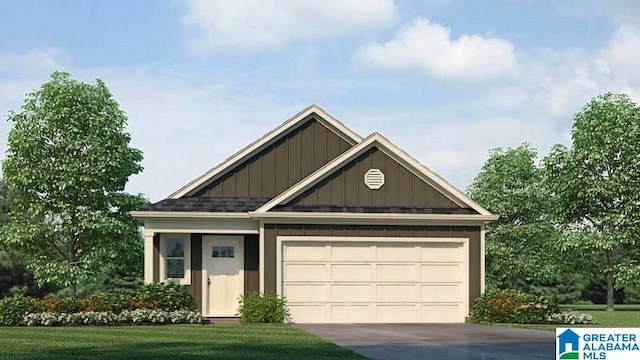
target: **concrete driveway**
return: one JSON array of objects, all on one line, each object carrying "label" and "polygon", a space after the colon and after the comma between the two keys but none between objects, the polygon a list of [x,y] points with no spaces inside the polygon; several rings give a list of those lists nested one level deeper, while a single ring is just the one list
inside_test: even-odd
[{"label": "concrete driveway", "polygon": [[353,350],[371,359],[390,360],[433,359],[462,360],[544,360],[553,359],[555,352],[555,333],[550,331],[518,329],[495,326],[488,326],[465,324],[347,324],[329,325],[299,324],[294,326],[302,330],[346,348]]}]

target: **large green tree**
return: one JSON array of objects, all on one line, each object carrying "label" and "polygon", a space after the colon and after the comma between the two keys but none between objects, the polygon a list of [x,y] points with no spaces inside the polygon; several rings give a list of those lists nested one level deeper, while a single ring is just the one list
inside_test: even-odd
[{"label": "large green tree", "polygon": [[129,146],[130,136],[125,130],[127,118],[103,82],[98,79],[95,84],[79,83],[66,73],[56,72],[40,89],[27,95],[21,111],[10,113],[8,120],[13,126],[9,133],[7,154],[2,164],[4,180],[12,192],[9,223],[3,227],[0,241],[7,247],[21,252],[39,282],[68,286],[71,295],[75,296],[77,284],[93,281],[105,270],[128,263],[138,251],[139,245],[138,225],[129,213],[146,205],[147,201],[140,195],[127,194],[124,189],[129,177],[141,171],[142,152]]},{"label": "large green tree", "polygon": [[555,209],[554,214],[559,223],[563,225],[567,233],[562,239],[561,244],[569,259],[580,260],[583,270],[592,272],[594,276],[605,280],[607,285],[607,310],[614,311],[614,289],[639,283],[640,211],[640,109],[627,95],[607,93],[593,99],[579,112],[574,117],[571,148],[556,144],[544,161],[546,172],[546,183],[550,189]]},{"label": "large green tree", "polygon": [[543,178],[541,169],[536,165],[537,153],[529,144],[525,143],[515,148],[498,148],[491,150],[488,157],[481,170],[467,191],[469,196],[493,213],[501,217],[497,220],[487,225],[486,246],[486,268],[487,280],[490,285],[505,288],[513,288],[518,280],[528,282],[534,280],[543,281],[556,271],[557,262],[549,261],[557,256],[554,245],[556,232],[547,215],[548,195],[541,183]]},{"label": "large green tree", "polygon": [[9,197],[9,189],[2,179],[0,179],[0,227],[2,227],[8,220],[9,206],[10,202]]}]

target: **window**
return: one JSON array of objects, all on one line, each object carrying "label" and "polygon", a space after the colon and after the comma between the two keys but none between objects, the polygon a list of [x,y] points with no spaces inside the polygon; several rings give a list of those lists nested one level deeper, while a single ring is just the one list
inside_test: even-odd
[{"label": "window", "polygon": [[160,251],[161,255],[160,268],[160,281],[170,281],[185,285],[191,285],[190,260],[190,234],[161,234],[160,239]]},{"label": "window", "polygon": [[213,246],[212,251],[212,257],[217,258],[234,258],[235,253],[234,248],[233,246]]},{"label": "window", "polygon": [[174,278],[184,278],[185,269],[184,252],[184,238],[167,238],[166,276],[168,279]]}]

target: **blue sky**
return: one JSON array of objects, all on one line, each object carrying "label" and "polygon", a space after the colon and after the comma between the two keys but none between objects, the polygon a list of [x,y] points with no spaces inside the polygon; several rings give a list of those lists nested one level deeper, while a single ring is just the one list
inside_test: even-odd
[{"label": "blue sky", "polygon": [[[640,100],[640,21],[640,2],[632,0],[585,1],[486,0],[440,0],[404,1],[378,0],[236,1],[214,0],[155,1],[3,0],[0,21],[0,117],[19,109],[25,94],[45,82],[52,71],[63,69],[82,81],[104,80],[128,116],[133,145],[145,152],[144,173],[131,178],[128,191],[145,193],[153,202],[161,199],[314,102],[364,137],[377,130],[463,191],[474,178],[492,147],[512,147],[528,140],[543,156],[554,143],[569,143],[572,115],[594,96],[608,91],[628,93],[636,102]],[[0,154],[4,154],[9,123],[0,121]]]}]

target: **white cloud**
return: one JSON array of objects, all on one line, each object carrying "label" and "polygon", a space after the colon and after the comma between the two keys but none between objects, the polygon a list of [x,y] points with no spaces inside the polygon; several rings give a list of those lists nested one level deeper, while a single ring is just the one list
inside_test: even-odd
[{"label": "white cloud", "polygon": [[190,0],[187,6],[187,11],[182,20],[188,26],[196,30],[195,39],[192,43],[192,49],[198,54],[205,54],[222,49],[241,50],[279,47],[293,40],[310,39],[346,34],[350,34],[383,27],[393,22],[396,16],[396,9],[392,0],[370,0],[365,3],[359,0],[276,0],[272,1],[256,0],[233,1],[221,0]]},{"label": "white cloud", "polygon": [[617,28],[612,37],[600,60],[601,70],[611,76],[625,78],[629,81],[634,83],[640,86],[640,67],[637,60],[640,56],[640,28],[627,23],[623,23]]},{"label": "white cloud", "polygon": [[513,45],[508,41],[502,39],[477,35],[463,35],[456,39],[452,39],[449,29],[424,19],[417,19],[411,25],[401,28],[393,39],[387,42],[370,44],[360,49],[356,55],[356,62],[370,66],[391,69],[417,69],[425,72],[432,77],[443,80],[451,80],[465,82],[479,82],[504,78],[512,78],[517,74],[518,66]]},{"label": "white cloud", "polygon": [[34,49],[24,53],[8,53],[0,54],[0,74],[10,74],[14,75],[19,74],[48,73],[53,71],[62,69],[65,65],[67,56],[63,50],[55,48],[50,48],[46,49]]}]

